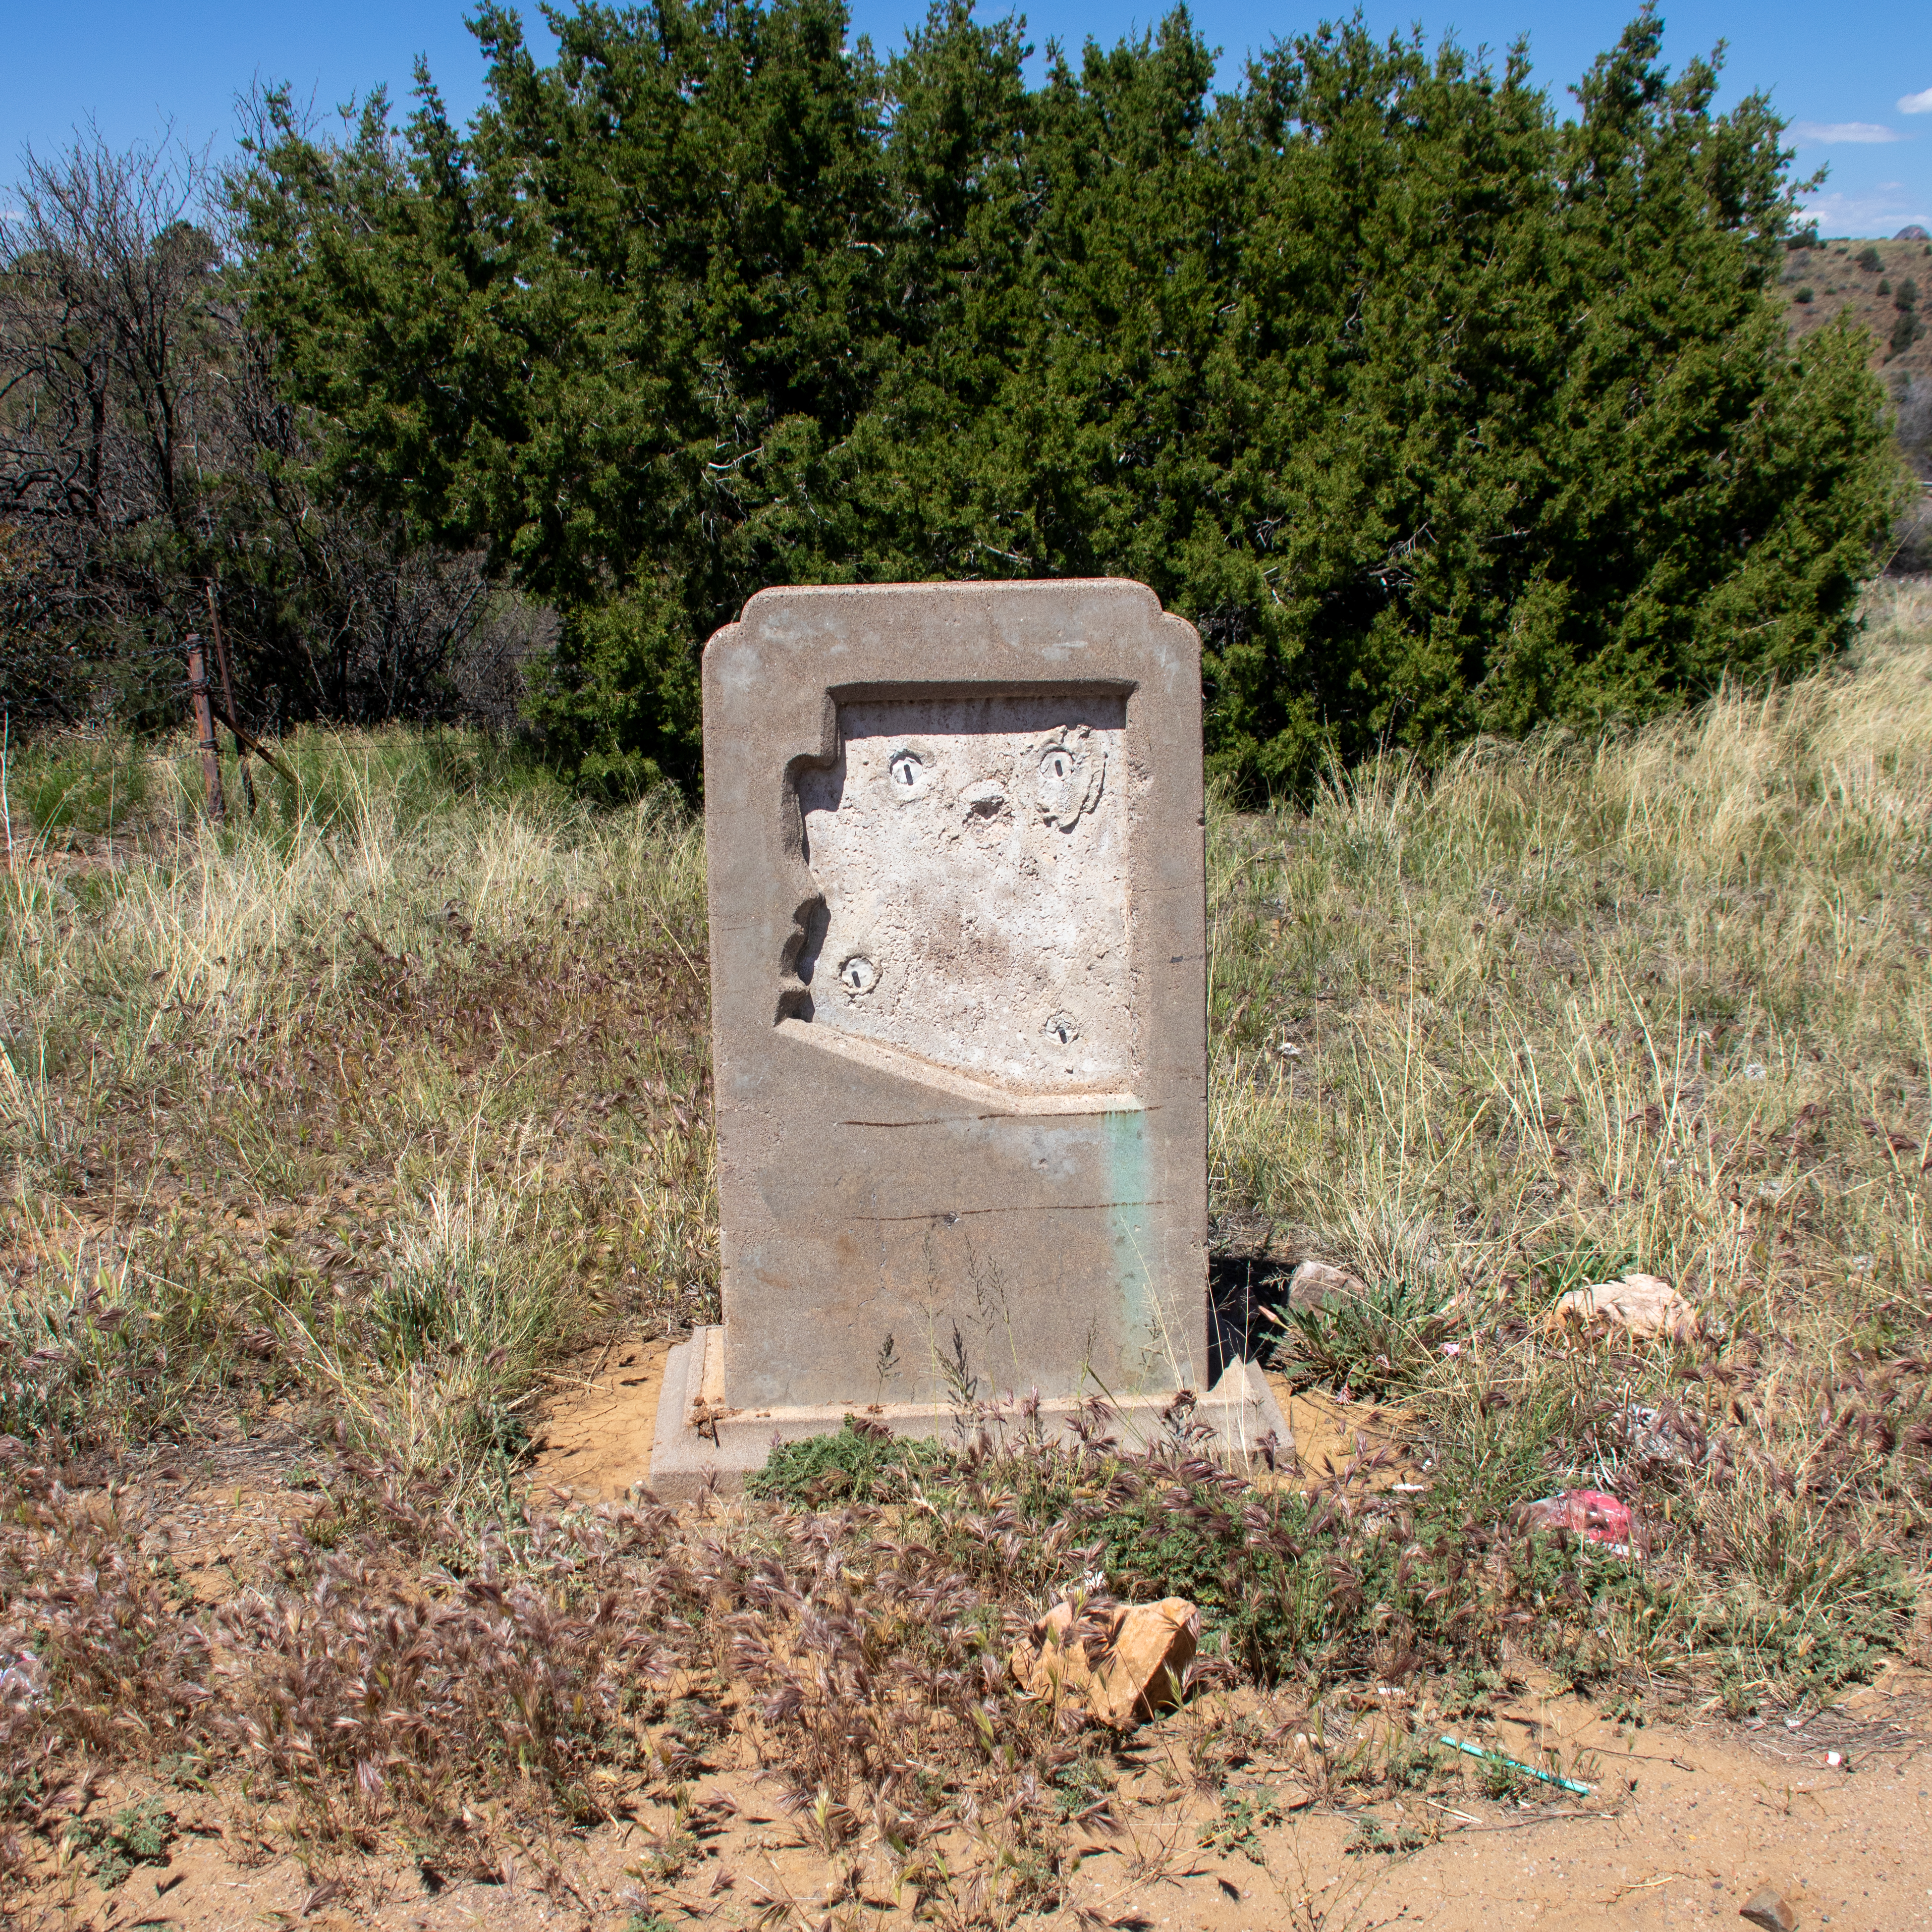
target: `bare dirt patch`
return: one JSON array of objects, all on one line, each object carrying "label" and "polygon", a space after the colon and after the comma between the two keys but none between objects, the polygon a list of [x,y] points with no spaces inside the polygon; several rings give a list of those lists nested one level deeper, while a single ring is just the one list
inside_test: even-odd
[{"label": "bare dirt patch", "polygon": [[126,1459],[111,1490],[96,1492],[102,1512],[111,1511],[136,1535],[142,1554],[168,1570],[199,1605],[220,1604],[263,1571],[278,1547],[322,1506],[313,1472],[318,1460],[315,1448],[281,1416],[254,1433],[242,1433],[231,1424],[215,1424],[208,1437],[138,1453]]},{"label": "bare dirt patch", "polygon": [[1306,1484],[1322,1484],[1348,1473],[1353,1484],[1372,1490],[1421,1485],[1426,1478],[1408,1442],[1408,1419],[1398,1412],[1376,1403],[1345,1402],[1321,1390],[1294,1390],[1288,1377],[1270,1372],[1267,1377],[1288,1423],[1300,1477]]},{"label": "bare dirt patch", "polygon": [[621,1345],[570,1366],[552,1377],[556,1391],[548,1402],[532,1472],[533,1480],[580,1501],[617,1500],[646,1477],[670,1342],[658,1340]]}]

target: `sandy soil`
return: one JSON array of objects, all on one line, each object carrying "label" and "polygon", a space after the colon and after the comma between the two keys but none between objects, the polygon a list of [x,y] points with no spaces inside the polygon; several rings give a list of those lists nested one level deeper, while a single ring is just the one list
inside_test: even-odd
[{"label": "sandy soil", "polygon": [[[460,1857],[416,1858],[393,1837],[329,1841],[297,1813],[262,1811],[238,1790],[90,1778],[50,1806],[95,1822],[148,1798],[168,1812],[174,1836],[163,1856],[103,1892],[84,1853],[58,1859],[38,1840],[12,1919],[22,1932],[117,1932],[142,1925],[217,1932],[271,1924],[402,1932],[467,1932],[471,1927],[716,1928],[974,1926],[1198,1927],[1208,1932],[1422,1924],[1460,1932],[1539,1926],[1653,1928],[1728,1921],[1762,1884],[1780,1888],[1804,1928],[1932,1928],[1932,1678],[1904,1670],[1808,1715],[1630,1725],[1506,1660],[1507,1688],[1480,1718],[1446,1718],[1428,1704],[1365,1698],[1312,1726],[1299,1704],[1246,1692],[1196,1705],[1146,1726],[1124,1754],[1110,1828],[1073,1832],[1077,1861],[1056,1902],[988,1894],[984,1877],[993,1840],[955,1834],[930,1846],[924,1882],[910,1884],[866,1823],[830,1857],[728,1740],[692,1780],[681,1813],[630,1773],[600,1774],[608,1822],[588,1832],[537,1831],[494,1811],[474,1816]],[[220,1596],[288,1516],[310,1505],[292,1441],[261,1437],[200,1451],[191,1467],[157,1457],[131,1486],[173,1527],[157,1545],[203,1601]],[[640,1473],[668,1348],[629,1343],[557,1374],[532,1480],[581,1501],[620,1496]],[[1560,1770],[1590,1790],[1490,1799],[1475,1763],[1400,1798],[1364,1802],[1348,1767],[1399,1730],[1421,1740],[1450,1732]],[[1320,1398],[1297,1398],[1292,1418],[1305,1467],[1319,1472],[1386,1448],[1377,1483],[1415,1480],[1395,1418]],[[1262,1740],[1248,1762],[1204,1777],[1196,1748],[1232,1712]],[[1226,1804],[1245,1802],[1256,1827],[1228,1826]]]},{"label": "sandy soil", "polygon": [[[1736,1918],[1742,1903],[1767,1881],[1786,1892],[1801,1925],[1886,1931],[1932,1926],[1932,1755],[1923,1741],[1926,1682],[1900,1675],[1799,1724],[1616,1726],[1576,1696],[1541,1697],[1528,1684],[1496,1713],[1496,1743],[1551,1745],[1594,1786],[1589,1797],[1504,1804],[1453,1788],[1358,1808],[1323,1782],[1343,1750],[1330,1732],[1329,1756],[1284,1736],[1282,1757],[1244,1766],[1226,1788],[1283,1808],[1287,1815],[1240,1845],[1204,1849],[1202,1837],[1220,1815],[1220,1792],[1198,1788],[1184,1744],[1200,1709],[1148,1726],[1128,1755],[1113,1834],[1089,1833],[1064,1899],[1055,1909],[988,1922],[1046,1925],[1365,1928],[1416,1922],[1457,1932],[1543,1926],[1658,1928]],[[723,1764],[696,1780],[683,1817],[614,1780],[610,1822],[587,1834],[534,1837],[480,1818],[471,1870],[414,1864],[394,1849],[299,1855],[235,1796],[163,1792],[179,1834],[164,1868],[144,1865],[105,1896],[78,1871],[46,1872],[16,1923],[26,1932],[169,1924],[202,1932],[273,1924],[459,1932],[474,1925],[622,1927],[656,1912],[668,1926],[836,1924],[862,1928],[974,1923],[970,1876],[893,1894],[894,1868],[866,1832],[828,1859],[752,1769]],[[986,1849],[956,1838],[932,1847],[958,1874],[983,1863]],[[102,1815],[139,1792],[107,1781],[96,1788],[88,1815]],[[1264,1718],[1264,1702],[1236,1700]]]},{"label": "sandy soil", "polygon": [[[633,1343],[589,1358],[550,1378],[555,1390],[542,1423],[532,1472],[534,1482],[579,1501],[616,1500],[645,1477],[670,1342]],[[1319,1481],[1357,1466],[1358,1485],[1372,1490],[1421,1481],[1423,1474],[1403,1441],[1401,1414],[1369,1403],[1343,1403],[1320,1391],[1294,1393],[1284,1378],[1268,1377],[1288,1421],[1304,1472]]]},{"label": "sandy soil", "polygon": [[580,1502],[617,1500],[646,1475],[669,1342],[625,1344],[602,1359],[586,1358],[580,1372],[560,1374],[539,1436],[542,1443],[534,1460],[533,1480]]}]

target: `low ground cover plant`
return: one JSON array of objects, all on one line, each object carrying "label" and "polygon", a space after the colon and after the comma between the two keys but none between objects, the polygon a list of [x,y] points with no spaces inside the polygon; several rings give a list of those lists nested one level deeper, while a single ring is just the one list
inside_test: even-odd
[{"label": "low ground cover plant", "polygon": [[[1178,1404],[1157,1442],[1125,1441],[1096,1404],[1077,1442],[1048,1444],[990,1397],[937,1441],[903,1443],[862,1424],[778,1454],[742,1501],[566,1507],[532,1477],[549,1400],[606,1354],[716,1317],[700,836],[675,802],[590,812],[457,739],[297,735],[254,821],[201,825],[184,748],[50,754],[43,771],[134,770],[132,818],[16,814],[0,949],[0,1840],[52,1846],[70,1814],[52,1800],[102,1765],[249,1793],[310,1845],[399,1837],[466,1870],[492,1857],[479,1804],[587,1825],[623,1790],[685,1798],[659,1863],[704,1837],[692,1780],[730,1752],[766,1766],[813,1843],[921,1846],[969,1819],[1004,1912],[1056,1898],[1073,1830],[1094,1830],[1122,1760],[1078,1715],[1021,1697],[1006,1665],[1012,1642],[1047,1606],[1189,1595],[1204,1625],[1191,1688],[1271,1684],[1321,1707],[1377,1685],[1480,1708],[1486,1678],[1526,1658],[1619,1709],[1674,1700],[1744,1712],[1816,1698],[1925,1643],[1932,1395],[1925,1221],[1932,1034],[1932,598],[1906,585],[1875,602],[1852,668],[1606,740],[1479,746],[1432,776],[1388,760],[1334,776],[1307,807],[1214,814],[1210,830],[1214,1238],[1280,1272],[1310,1256],[1352,1272],[1368,1294],[1262,1326],[1278,1372],[1365,1424],[1337,1466],[1221,1470]],[[218,1455],[249,1468],[278,1516],[213,1590],[172,1538],[170,1486]],[[1564,1292],[1638,1268],[1670,1280],[1696,1312],[1694,1335],[1646,1340],[1558,1322]],[[1526,1526],[1526,1505],[1575,1486],[1611,1492],[1633,1512],[1627,1549]],[[146,1858],[164,1814],[112,1810],[73,1856]],[[1409,1738],[1372,1776],[1433,1777],[1426,1739]],[[1399,1488],[1375,1444],[1406,1444]]]}]

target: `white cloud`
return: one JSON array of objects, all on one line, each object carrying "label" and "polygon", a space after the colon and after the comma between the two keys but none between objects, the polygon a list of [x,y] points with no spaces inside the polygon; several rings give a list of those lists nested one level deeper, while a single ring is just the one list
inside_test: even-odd
[{"label": "white cloud", "polygon": [[1932,228],[1932,214],[1923,203],[1916,205],[1892,194],[1858,194],[1835,191],[1808,196],[1803,204],[1801,217],[1804,221],[1816,220],[1822,236],[1888,239],[1901,226],[1913,222]]},{"label": "white cloud", "polygon": [[1884,124],[1862,122],[1824,123],[1799,120],[1791,130],[1801,145],[1876,145],[1898,142],[1906,137]]},{"label": "white cloud", "polygon": [[1900,98],[1897,104],[1898,110],[1906,114],[1932,112],[1932,86],[1922,91]]}]

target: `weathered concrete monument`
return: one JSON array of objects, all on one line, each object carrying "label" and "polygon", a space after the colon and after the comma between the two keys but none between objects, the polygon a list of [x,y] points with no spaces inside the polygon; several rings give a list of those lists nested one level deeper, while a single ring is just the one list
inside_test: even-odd
[{"label": "weathered concrete monument", "polygon": [[1284,1424],[1258,1372],[1237,1360],[1210,1384],[1207,1252],[1204,841],[1198,638],[1138,583],[1101,581],[770,590],[709,641],[704,661],[706,800],[724,1319],[672,1352],[648,1478],[661,1495],[735,1484],[781,1440],[838,1430],[848,1413],[873,1416],[902,1435],[945,1434],[977,1403],[1038,1398],[1040,1426],[1055,1430],[1089,1397],[1108,1402],[1121,1440],[1152,1439],[1177,1391],[1196,1391],[1198,1417],[1237,1456]]}]

